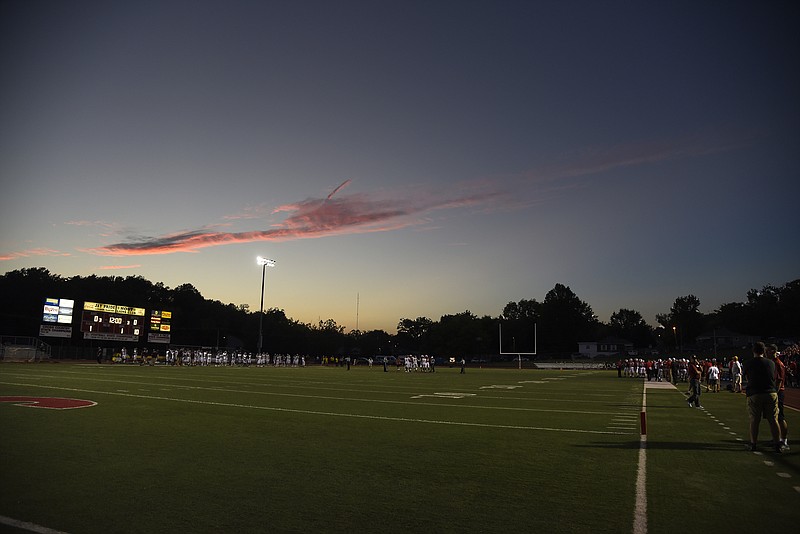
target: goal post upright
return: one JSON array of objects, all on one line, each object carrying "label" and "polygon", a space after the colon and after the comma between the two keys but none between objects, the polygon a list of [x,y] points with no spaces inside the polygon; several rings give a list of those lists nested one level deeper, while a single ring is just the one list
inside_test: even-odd
[{"label": "goal post upright", "polygon": [[518,366],[521,370],[521,355],[530,355],[534,356],[537,355],[538,348],[537,343],[538,339],[537,334],[537,324],[535,321],[533,324],[533,332],[534,352],[521,352],[517,351],[511,352],[504,352],[502,345],[502,321],[500,321],[498,325],[499,329],[499,355],[518,355]]}]

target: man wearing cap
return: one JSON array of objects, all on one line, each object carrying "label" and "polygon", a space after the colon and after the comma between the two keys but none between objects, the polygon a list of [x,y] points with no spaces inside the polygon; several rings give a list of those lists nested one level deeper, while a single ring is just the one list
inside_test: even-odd
[{"label": "man wearing cap", "polygon": [[767,420],[772,435],[774,451],[779,454],[782,450],[779,443],[778,408],[778,400],[776,384],[776,368],[774,362],[764,357],[765,353],[765,346],[763,342],[756,342],[753,346],[753,358],[747,361],[744,366],[744,375],[747,379],[746,393],[749,418],[749,435],[750,441],[745,448],[750,451],[756,450],[760,422],[762,417]]}]

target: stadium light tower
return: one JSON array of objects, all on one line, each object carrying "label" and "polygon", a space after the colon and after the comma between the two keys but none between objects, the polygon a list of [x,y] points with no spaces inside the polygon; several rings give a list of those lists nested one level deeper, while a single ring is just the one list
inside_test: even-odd
[{"label": "stadium light tower", "polygon": [[263,340],[263,311],[264,299],[265,275],[266,267],[274,267],[276,261],[259,256],[257,258],[257,264],[262,266],[261,300],[260,308],[259,323],[258,355],[262,352]]}]

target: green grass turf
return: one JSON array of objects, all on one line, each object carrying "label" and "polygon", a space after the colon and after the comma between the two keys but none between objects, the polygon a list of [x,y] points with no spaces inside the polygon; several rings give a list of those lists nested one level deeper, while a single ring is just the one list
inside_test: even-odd
[{"label": "green grass turf", "polygon": [[[642,380],[616,378],[616,373],[599,371],[531,371],[470,369],[462,376],[456,368],[439,368],[435,374],[417,374],[361,368],[187,368],[54,364],[30,365],[0,364],[0,395],[60,396],[94,400],[96,407],[59,411],[0,404],[4,451],[0,458],[0,515],[74,533],[119,532],[632,532],[639,443],[638,418],[642,401]],[[706,411],[688,409],[679,391],[648,390],[648,531],[761,531],[763,514],[790,530],[797,523],[800,506],[800,455],[796,450],[779,457],[746,453],[731,431],[744,438],[747,426],[743,396],[726,393],[702,395]],[[797,412],[788,413],[790,428],[800,428]],[[462,398],[448,398],[436,393],[462,393]]]}]

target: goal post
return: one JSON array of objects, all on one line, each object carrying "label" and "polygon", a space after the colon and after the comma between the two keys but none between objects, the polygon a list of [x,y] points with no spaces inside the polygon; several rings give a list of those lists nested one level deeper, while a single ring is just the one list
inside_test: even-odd
[{"label": "goal post", "polygon": [[[533,352],[516,350],[516,341],[515,337],[512,337],[512,351],[504,351],[503,338],[502,321],[498,324],[499,332],[499,355],[516,355],[520,369],[521,367],[521,359],[523,355],[537,356],[537,323],[533,323],[533,328],[532,332],[533,336]],[[527,334],[527,332],[523,332],[522,335]]]}]

